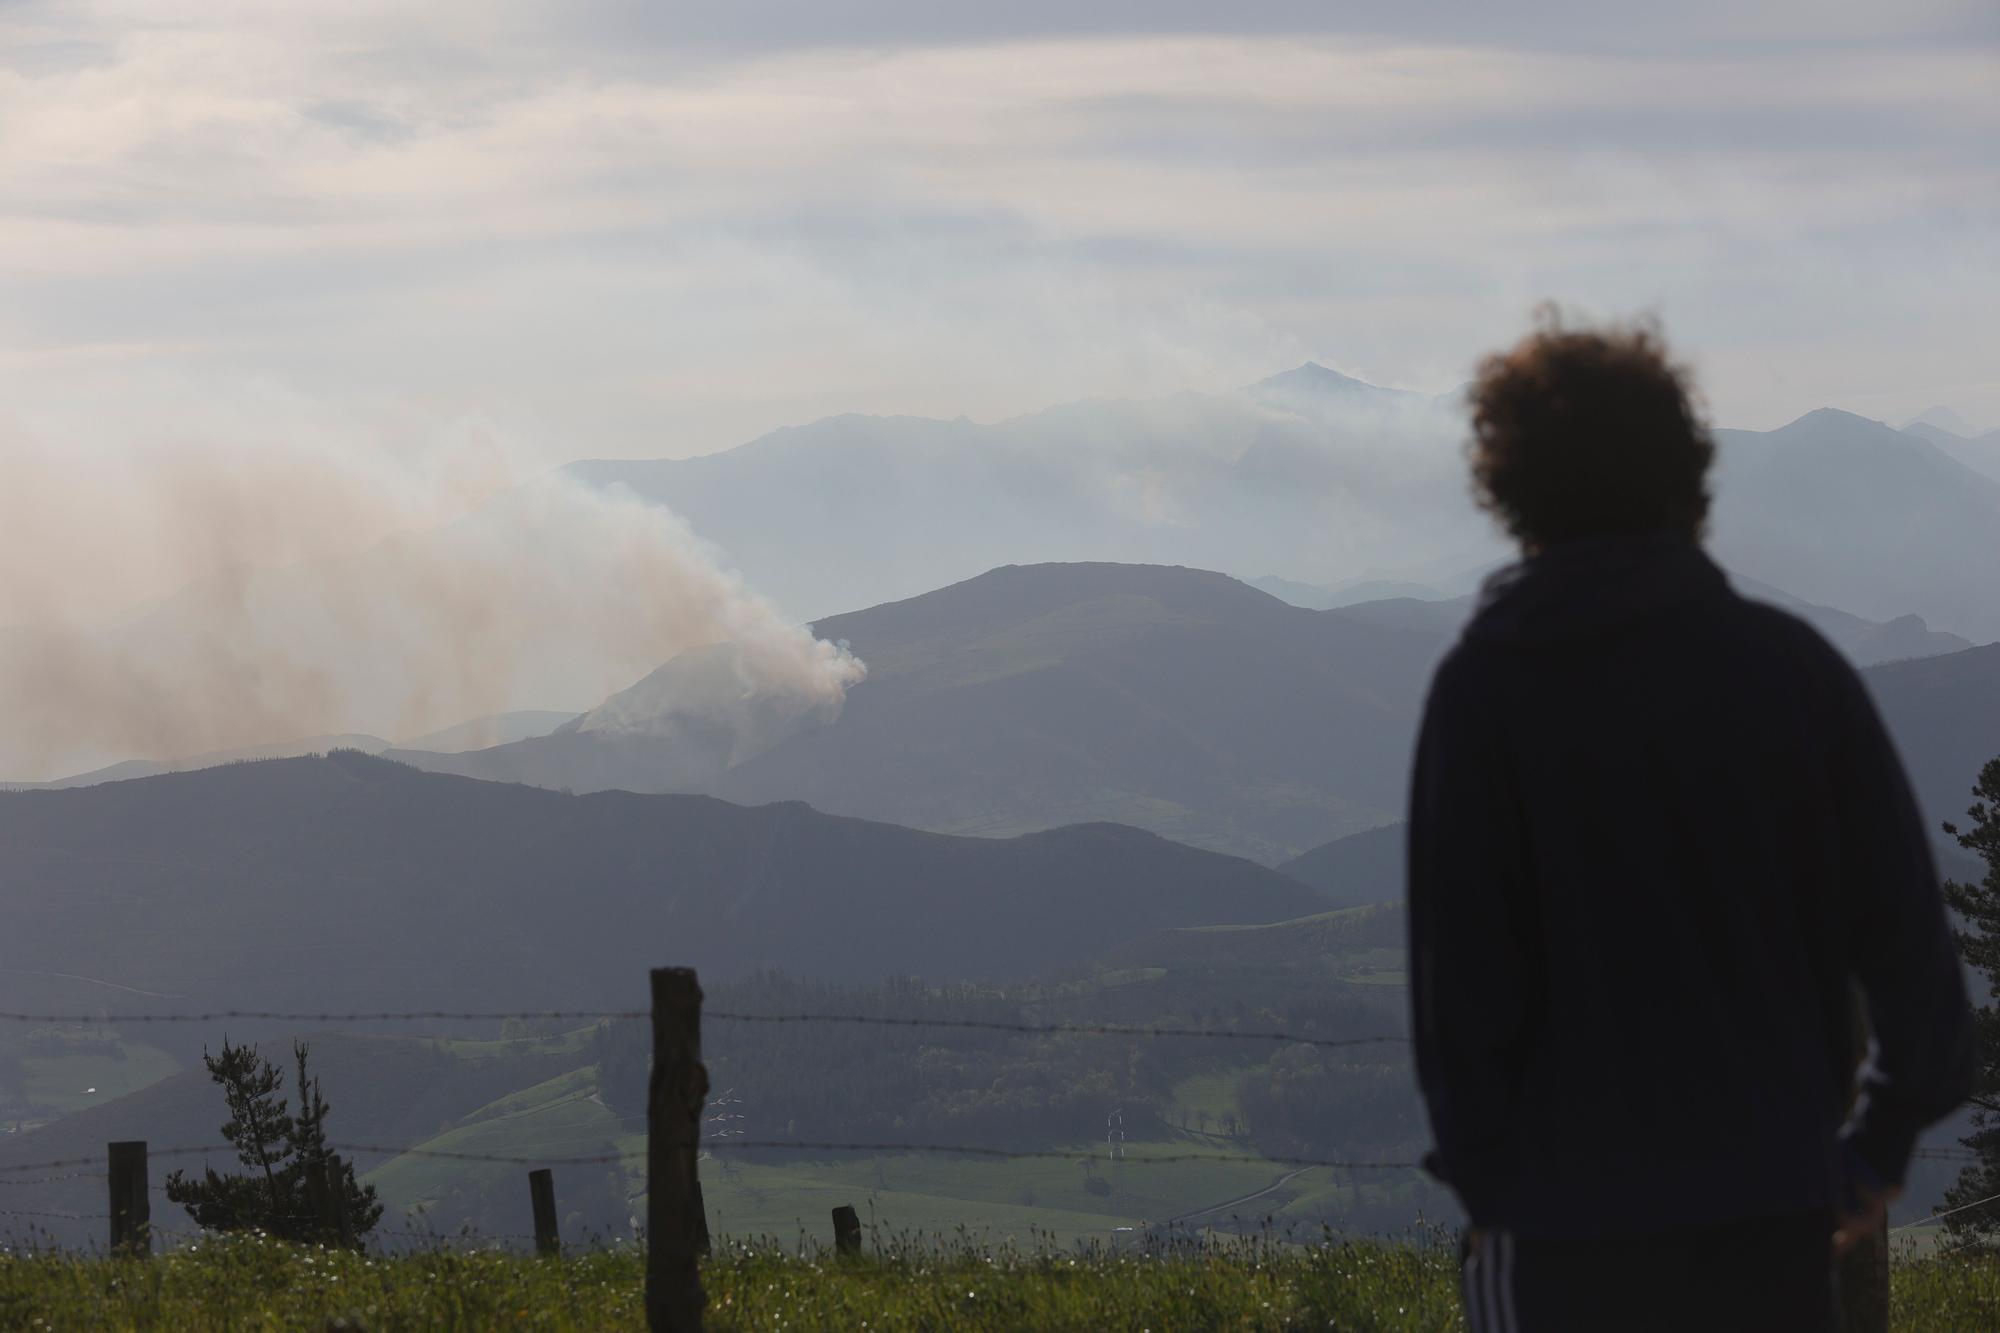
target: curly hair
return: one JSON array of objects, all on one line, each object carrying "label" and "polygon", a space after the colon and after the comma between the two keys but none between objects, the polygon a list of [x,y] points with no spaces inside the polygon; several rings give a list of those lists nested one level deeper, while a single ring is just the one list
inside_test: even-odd
[{"label": "curly hair", "polygon": [[1473,436],[1468,449],[1476,497],[1523,546],[1533,549],[1566,539],[1634,533],[1665,533],[1697,539],[1704,529],[1710,501],[1706,479],[1715,449],[1687,369],[1669,359],[1660,330],[1651,320],[1595,329],[1566,327],[1553,306],[1538,309],[1535,329],[1512,348],[1484,358],[1469,391]]}]

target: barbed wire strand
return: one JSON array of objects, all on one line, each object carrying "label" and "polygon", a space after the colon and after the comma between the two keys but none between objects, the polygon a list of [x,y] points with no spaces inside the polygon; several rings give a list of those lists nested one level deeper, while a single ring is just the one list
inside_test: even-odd
[{"label": "barbed wire strand", "polygon": [[[979,1145],[938,1143],[752,1139],[701,1140],[689,1146],[712,1153],[756,1151],[855,1152],[972,1156],[1002,1160],[1073,1160],[1090,1155],[1091,1149],[1010,1149]],[[398,1156],[520,1166],[576,1166],[616,1164],[648,1155],[645,1146],[611,1153],[558,1156],[532,1156],[352,1143],[328,1143],[326,1148],[339,1153]],[[1417,1161],[1372,1161],[1200,1152],[1120,1156],[1116,1161],[1149,1166],[1195,1162],[1266,1164],[1311,1168],[1404,1170],[1419,1168]],[[149,1159],[233,1152],[227,1145],[216,1147],[181,1146],[148,1149]],[[68,1159],[54,1162],[0,1166],[0,1172],[59,1169],[95,1159]]]},{"label": "barbed wire strand", "polygon": [[1903,1224],[1889,1229],[1892,1232],[1899,1231],[1926,1225],[1950,1216],[2000,1200],[2000,1192],[1984,1198],[1946,1210],[1941,1211],[1921,1220]]},{"label": "barbed wire strand", "polygon": [[0,1216],[44,1218],[66,1220],[109,1220],[110,1213],[75,1213],[11,1209],[0,1209]]},{"label": "barbed wire strand", "polygon": [[846,1014],[750,1014],[726,1011],[704,1011],[703,1019],[751,1023],[778,1024],[824,1022],[872,1026],[974,1030],[1037,1035],[1095,1035],[1226,1039],[1280,1042],[1332,1048],[1412,1041],[1408,1035],[1374,1035],[1339,1038],[1314,1037],[1278,1031],[1073,1023],[1039,1024],[998,1020],[932,1019]]},{"label": "barbed wire strand", "polygon": [[105,1014],[73,1014],[0,1012],[0,1021],[84,1025],[241,1021],[327,1022],[398,1021],[493,1021],[511,1019],[588,1019],[595,1020],[648,1018],[647,1010],[452,1011],[327,1012],[323,1013],[258,1010],[218,1010],[206,1012]]},{"label": "barbed wire strand", "polygon": [[[101,1156],[83,1157],[52,1160],[38,1163],[0,1164],[0,1173],[40,1170],[51,1171],[80,1166],[100,1166],[106,1160]],[[210,1154],[235,1154],[238,1150],[232,1145],[224,1144],[215,1146],[154,1148],[148,1148],[149,1161],[156,1158]],[[19,1183],[10,1181],[0,1181],[0,1183]]]},{"label": "barbed wire strand", "polygon": [[[1410,1042],[1408,1035],[1391,1034],[1328,1038],[1279,1031],[1076,1023],[1030,1023],[1004,1020],[942,1019],[872,1015],[804,1013],[764,1014],[711,1010],[703,1012],[703,1020],[764,1024],[800,1024],[821,1023],[923,1029],[975,1030],[1027,1035],[1098,1035],[1131,1037],[1253,1040],[1331,1048]],[[303,1012],[252,1010],[221,1010],[195,1013],[100,1015],[0,1012],[0,1021],[111,1026],[122,1024],[245,1021],[328,1023],[443,1021],[468,1022],[518,1020],[636,1020],[650,1018],[650,1011],[630,1010]]]}]

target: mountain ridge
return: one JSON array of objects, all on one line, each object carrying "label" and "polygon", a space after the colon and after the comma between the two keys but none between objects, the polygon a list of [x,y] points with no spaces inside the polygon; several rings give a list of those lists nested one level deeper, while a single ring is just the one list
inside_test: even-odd
[{"label": "mountain ridge", "polygon": [[[752,808],[701,795],[582,795],[422,772],[380,757],[337,751],[325,757],[268,760],[90,787],[0,794],[0,875],[10,886],[10,928],[0,946],[0,965],[98,976],[134,989],[133,1008],[154,1006],[135,992],[173,994],[176,1007],[312,1010],[617,1007],[643,996],[647,968],[682,961],[721,976],[775,966],[804,975],[869,979],[913,972],[954,978],[1029,972],[1087,957],[1128,933],[1168,922],[1274,919],[1319,909],[1318,894],[1265,868],[1117,825],[1075,825],[1008,839],[956,837],[826,814],[792,800]],[[17,1003],[34,999],[33,978],[0,968],[6,991]]]},{"label": "mountain ridge", "polygon": [[1000,834],[1108,817],[1193,844],[1274,863],[1339,833],[1381,823],[1400,804],[1411,729],[1429,666],[1441,648],[1435,638],[1345,613],[1303,611],[1218,572],[1178,567],[1081,562],[1005,566],[925,594],[815,621],[817,635],[849,642],[870,673],[849,691],[838,721],[798,732],[740,763],[693,774],[676,755],[636,737],[549,737],[465,756],[389,755],[435,770],[556,785],[702,790],[747,804],[794,797],[828,811],[948,832]]},{"label": "mountain ridge", "polygon": [[[794,615],[894,601],[1022,559],[1183,565],[1253,574],[1282,568],[1293,582],[1341,584],[1364,570],[1385,581],[1437,585],[1439,572],[1474,568],[1504,556],[1507,544],[1465,498],[1462,402],[1384,388],[1308,363],[1231,393],[1147,400],[1087,399],[988,424],[909,417],[828,417],[693,460],[581,461],[570,470],[594,485],[620,485],[673,509]],[[1979,642],[2000,638],[2000,596],[1975,575],[1980,535],[2000,527],[2000,481],[1930,440],[1842,410],[1822,406],[1768,432],[1718,428],[1713,541],[1731,567],[1815,603],[1883,622],[1917,613],[1933,628]],[[1914,553],[1924,559],[1922,571],[1896,572]]]}]

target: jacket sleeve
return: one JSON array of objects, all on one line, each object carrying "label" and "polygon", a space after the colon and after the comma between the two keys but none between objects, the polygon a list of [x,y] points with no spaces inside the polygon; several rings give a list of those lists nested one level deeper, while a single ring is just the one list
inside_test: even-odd
[{"label": "jacket sleeve", "polygon": [[1410,978],[1418,1074],[1437,1145],[1436,1173],[1454,1189],[1476,1225],[1503,1222],[1509,1168],[1504,1154],[1517,1099],[1520,1062],[1535,984],[1523,909],[1527,876],[1525,825],[1505,754],[1501,711],[1484,701],[1491,684],[1461,648],[1439,668],[1427,703],[1415,761],[1408,831]]},{"label": "jacket sleeve", "polygon": [[1972,1021],[1960,967],[1950,936],[1928,840],[1898,757],[1862,684],[1845,663],[1836,663],[1841,689],[1833,767],[1843,845],[1841,897],[1849,968],[1862,992],[1872,1039],[1854,1107],[1843,1135],[1851,1166],[1881,1183],[1900,1184],[1918,1131],[1949,1113],[1970,1094],[1973,1062]]}]

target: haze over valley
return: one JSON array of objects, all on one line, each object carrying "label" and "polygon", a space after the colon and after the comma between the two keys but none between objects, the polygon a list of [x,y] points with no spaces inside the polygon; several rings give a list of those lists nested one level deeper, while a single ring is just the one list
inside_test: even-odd
[{"label": "haze over valley", "polygon": [[[1505,550],[1460,480],[1456,400],[1383,390],[1310,364],[1233,394],[1082,403],[991,426],[910,418],[834,417],[695,460],[579,464],[499,493],[455,519],[386,536],[365,549],[210,579],[49,649],[48,622],[9,635],[8,688],[48,706],[14,713],[9,754],[54,756],[76,740],[116,763],[29,778],[0,801],[0,872],[11,886],[0,994],[20,1010],[341,1009],[554,1009],[629,1007],[663,949],[722,984],[867,987],[894,976],[1022,988],[995,1013],[1101,1011],[1199,1019],[1209,996],[1257,993],[1282,1010],[1335,987],[1355,1000],[1344,1030],[1395,1031],[1401,943],[1402,807],[1424,686]],[[2000,482],[1976,470],[1978,440],[1821,409],[1771,433],[1721,431],[1713,546],[1744,593],[1800,615],[1865,672],[1933,822],[1959,814],[1969,773],[2000,747],[2000,608],[1986,542],[2000,527]],[[418,1106],[467,1121],[438,1142],[488,1142],[480,1100],[546,1076],[601,1100],[619,1085],[605,1051],[554,1024],[545,1045],[449,1073],[414,1064],[390,1032],[335,1041],[328,1068],[400,1070],[357,1118],[396,1138]],[[193,1111],[199,1081],[146,1082],[194,1057],[171,1040],[120,1048],[133,1094],[0,1145],[0,1162]],[[396,1199],[491,1223],[512,1215],[500,1177],[439,1183],[385,1158],[371,1168]],[[1118,1099],[1165,1132],[1206,1063]],[[48,1036],[0,1052],[19,1069],[90,1068],[89,1047]],[[1355,1151],[1414,1151],[1415,1107],[1385,1104]],[[1320,1121],[1286,1121],[1271,1103],[1252,1121],[1261,1144],[1312,1148]],[[1359,1219],[1444,1203],[1419,1189],[1372,1213],[1332,1195],[1304,1207]],[[1266,1096],[1261,1065],[1225,1076],[1243,1108]],[[16,1091],[16,1114],[32,1121],[75,1101]],[[865,1125],[877,1104],[863,1097],[837,1113]],[[1071,1009],[1046,1010],[1049,984],[1072,988]],[[801,624],[789,607],[852,606]],[[616,1190],[589,1206],[615,1227]]]}]

